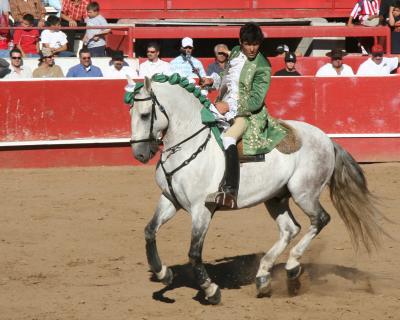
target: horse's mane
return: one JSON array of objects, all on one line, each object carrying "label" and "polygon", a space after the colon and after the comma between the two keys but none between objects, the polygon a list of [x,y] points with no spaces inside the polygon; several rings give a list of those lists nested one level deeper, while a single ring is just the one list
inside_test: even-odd
[{"label": "horse's mane", "polygon": [[188,78],[184,77],[182,77],[177,73],[175,73],[169,76],[162,74],[156,74],[152,76],[151,81],[153,82],[164,83],[168,82],[171,85],[178,85],[184,89],[188,92],[193,94],[194,97],[198,99],[201,104],[206,108],[210,108],[211,102],[206,96],[201,93],[201,88],[193,83],[190,82]]}]

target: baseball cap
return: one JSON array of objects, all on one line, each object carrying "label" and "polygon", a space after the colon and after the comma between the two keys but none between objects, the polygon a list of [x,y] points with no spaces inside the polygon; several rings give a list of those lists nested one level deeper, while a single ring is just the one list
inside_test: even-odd
[{"label": "baseball cap", "polygon": [[278,45],[276,49],[276,52],[279,54],[281,54],[285,52],[289,52],[290,51],[288,46],[285,44],[280,44],[282,45]]},{"label": "baseball cap", "polygon": [[189,38],[190,37],[186,37],[182,39],[181,44],[181,45],[183,48],[188,47],[193,47],[193,39]]},{"label": "baseball cap", "polygon": [[371,51],[372,54],[382,54],[384,53],[384,49],[383,49],[382,45],[378,44],[374,44],[376,45],[372,46]]},{"label": "baseball cap", "polygon": [[286,52],[285,55],[285,59],[284,57],[285,62],[296,62],[297,58],[296,60],[296,55],[292,52]]}]

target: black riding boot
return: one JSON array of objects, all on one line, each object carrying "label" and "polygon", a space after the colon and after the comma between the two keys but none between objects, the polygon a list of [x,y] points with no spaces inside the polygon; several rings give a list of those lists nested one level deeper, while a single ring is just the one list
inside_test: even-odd
[{"label": "black riding boot", "polygon": [[218,193],[215,199],[216,204],[221,208],[233,209],[237,208],[237,197],[239,185],[240,173],[240,167],[238,150],[236,145],[230,145],[226,151],[225,149],[225,155],[226,169],[223,183],[221,187],[221,192]]}]

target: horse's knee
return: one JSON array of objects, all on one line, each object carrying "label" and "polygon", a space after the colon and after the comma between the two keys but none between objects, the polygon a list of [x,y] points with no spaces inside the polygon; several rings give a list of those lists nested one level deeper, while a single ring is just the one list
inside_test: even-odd
[{"label": "horse's knee", "polygon": [[290,240],[294,239],[299,233],[301,230],[301,226],[299,225],[296,225],[292,226],[292,227],[290,231]]},{"label": "horse's knee", "polygon": [[145,238],[146,241],[151,241],[155,240],[155,238],[156,232],[154,227],[153,227],[151,222],[148,224],[147,224],[144,230]]},{"label": "horse's knee", "polygon": [[311,219],[311,224],[316,227],[317,231],[316,230],[316,235],[318,235],[323,228],[330,222],[330,215],[326,212],[323,210],[324,211],[320,211],[317,216]]}]

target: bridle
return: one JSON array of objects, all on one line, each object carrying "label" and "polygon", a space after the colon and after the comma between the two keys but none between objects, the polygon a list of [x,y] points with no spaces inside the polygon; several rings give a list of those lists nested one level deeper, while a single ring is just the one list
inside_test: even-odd
[{"label": "bridle", "polygon": [[[147,142],[155,142],[158,144],[162,144],[162,139],[155,138],[153,133],[154,121],[157,120],[156,110],[156,106],[158,106],[159,110],[163,113],[166,118],[168,122],[167,129],[166,127],[165,132],[168,128],[169,124],[169,119],[168,114],[167,114],[163,105],[161,105],[153,91],[151,90],[148,97],[144,98],[138,98],[134,97],[134,101],[152,101],[151,114],[151,119],[149,137],[146,139],[142,139],[136,140],[130,139],[130,141],[129,141],[131,145],[136,143]],[[133,107],[133,103],[130,107],[131,110]]]},{"label": "bridle", "polygon": [[[202,152],[206,147],[211,137],[211,129],[206,125],[191,135],[168,149],[164,150],[160,153],[160,158],[157,166],[160,165],[163,171],[167,181],[168,186],[172,199],[169,198],[168,195],[163,194],[168,198],[173,202],[174,202],[175,206],[182,207],[179,202],[173,189],[172,183],[172,179],[173,175],[187,165],[196,158],[198,154]],[[185,160],[178,166],[170,172],[167,172],[164,166],[165,163],[171,155],[181,150],[181,145],[190,140],[198,135],[207,128],[210,129],[208,134],[205,140],[190,157]],[[141,139],[135,140],[131,139],[130,144],[132,145],[136,143],[147,142],[155,142],[160,145],[163,142],[162,139],[157,139],[153,133],[154,121],[157,120],[156,110],[156,106],[158,106],[159,110],[163,113],[166,118],[168,122],[167,127],[164,132],[164,134],[168,130],[169,124],[169,118],[164,107],[158,100],[153,90],[151,90],[148,97],[142,98],[138,98],[134,97],[134,101],[152,101],[151,116],[150,130],[149,137],[145,139]],[[162,155],[167,153],[169,154],[163,162]],[[130,107],[131,110],[133,108],[133,104]]]}]

